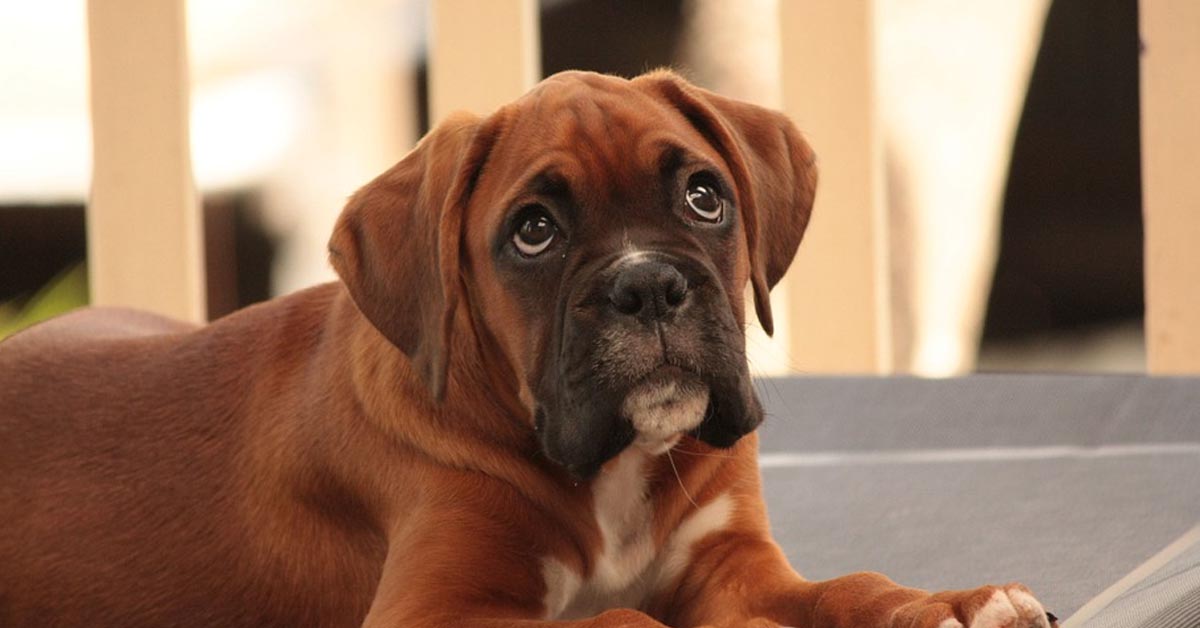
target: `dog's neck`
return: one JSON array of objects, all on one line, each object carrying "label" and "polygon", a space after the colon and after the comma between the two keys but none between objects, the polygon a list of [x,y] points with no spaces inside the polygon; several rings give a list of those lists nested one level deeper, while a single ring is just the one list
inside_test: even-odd
[{"label": "dog's neck", "polygon": [[486,440],[514,451],[525,451],[536,446],[530,409],[520,401],[519,387],[507,363],[495,364],[500,361],[485,348],[486,339],[478,331],[463,307],[458,308],[448,349],[454,357],[446,377],[446,391],[441,401],[434,398],[427,383],[406,355],[386,339],[357,309],[347,293],[343,293],[334,306],[335,324],[347,326],[350,343],[345,349],[349,379],[364,416],[388,432],[397,424],[405,424],[410,431],[417,421],[397,421],[399,417],[415,414],[438,419],[428,435],[431,443],[419,443],[421,449],[436,448],[436,444],[448,440],[436,430],[454,430],[462,438]]}]

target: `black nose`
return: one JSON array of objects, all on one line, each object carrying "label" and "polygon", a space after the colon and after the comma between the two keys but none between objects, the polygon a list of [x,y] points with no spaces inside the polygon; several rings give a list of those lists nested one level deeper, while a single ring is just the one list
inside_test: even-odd
[{"label": "black nose", "polygon": [[623,314],[657,320],[664,318],[685,300],[688,288],[686,279],[673,265],[660,261],[644,261],[627,265],[619,271],[610,293],[610,300],[618,311]]}]

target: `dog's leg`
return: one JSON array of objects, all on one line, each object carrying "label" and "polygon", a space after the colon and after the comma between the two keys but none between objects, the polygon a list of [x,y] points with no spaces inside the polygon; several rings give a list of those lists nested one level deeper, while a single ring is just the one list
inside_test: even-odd
[{"label": "dog's leg", "polygon": [[449,504],[414,513],[396,528],[369,611],[361,626],[365,628],[669,628],[645,613],[629,609],[614,609],[586,619],[561,621],[547,617],[547,586],[539,549],[533,547],[537,539],[552,536],[552,530],[533,531],[517,522],[520,510],[506,517],[494,510],[460,497],[464,494],[451,488],[438,488],[434,494],[461,496]]},{"label": "dog's leg", "polygon": [[774,628],[779,625],[800,628],[1052,628],[1051,620],[1035,597],[1022,585],[989,586],[971,590],[931,593],[898,585],[880,574],[859,573],[821,582],[807,582],[793,572],[778,547],[770,539],[749,535],[721,534],[710,538],[694,551],[696,557],[673,597],[666,620],[674,626],[712,626],[716,628]]},{"label": "dog's leg", "polygon": [[589,619],[565,621],[543,620],[494,619],[458,620],[441,625],[468,628],[669,628],[640,611],[628,609],[615,609],[607,611]]},{"label": "dog's leg", "polygon": [[369,616],[363,624],[363,628],[574,628],[669,628],[640,611],[628,609],[614,609],[587,619],[566,621],[527,619],[516,617],[497,618],[493,617],[471,616],[470,611],[446,609],[442,614],[415,618],[407,615],[390,618]]}]

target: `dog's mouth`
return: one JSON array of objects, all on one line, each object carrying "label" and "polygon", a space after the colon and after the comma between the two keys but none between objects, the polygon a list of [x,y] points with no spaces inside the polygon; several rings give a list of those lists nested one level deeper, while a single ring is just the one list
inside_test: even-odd
[{"label": "dog's mouth", "polygon": [[[560,348],[548,354],[531,386],[536,392],[535,428],[544,454],[577,479],[585,479],[630,446],[655,455],[666,453],[686,436],[719,448],[729,448],[761,422],[761,409],[752,389],[746,367],[740,327],[717,281],[692,281],[690,297],[652,326],[619,311],[613,306],[599,306],[583,297],[608,298],[608,292],[596,290],[570,294],[559,301],[564,313],[549,345]],[[611,282],[601,279],[578,282],[590,286],[609,286]]]},{"label": "dog's mouth", "polygon": [[[715,402],[714,393],[721,384],[707,381],[695,372],[683,367],[663,362],[643,375],[637,376],[617,394],[604,394],[603,389],[593,389],[594,394],[582,397],[579,414],[564,412],[553,414],[544,406],[539,407],[534,417],[544,453],[552,460],[560,464],[575,478],[585,480],[593,476],[603,464],[631,446],[655,457],[666,453],[686,435],[698,435],[702,429],[706,434],[712,430],[702,427],[711,419]],[[568,417],[576,420],[552,420],[558,417]]]},{"label": "dog's mouth", "polygon": [[710,388],[696,374],[672,365],[663,365],[653,371],[632,387],[626,395],[621,407],[621,416],[632,425],[636,434],[633,444],[651,453],[658,454],[670,449],[682,435],[698,428],[704,420],[709,408]]}]

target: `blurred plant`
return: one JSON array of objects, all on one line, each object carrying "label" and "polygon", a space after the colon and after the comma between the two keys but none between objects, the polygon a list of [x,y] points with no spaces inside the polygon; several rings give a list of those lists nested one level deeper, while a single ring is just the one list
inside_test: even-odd
[{"label": "blurred plant", "polygon": [[26,300],[16,299],[0,304],[0,339],[37,323],[88,304],[89,300],[86,265],[80,262],[62,271]]}]

